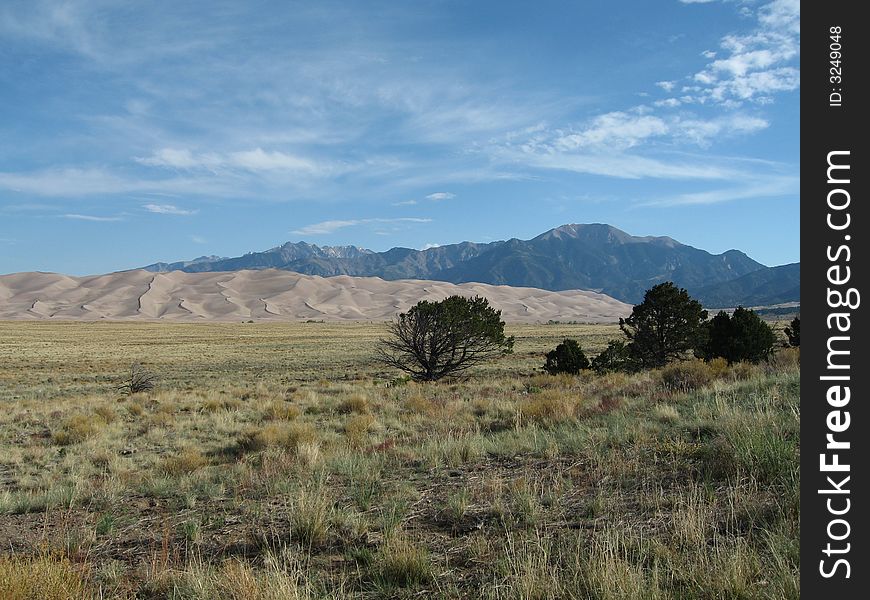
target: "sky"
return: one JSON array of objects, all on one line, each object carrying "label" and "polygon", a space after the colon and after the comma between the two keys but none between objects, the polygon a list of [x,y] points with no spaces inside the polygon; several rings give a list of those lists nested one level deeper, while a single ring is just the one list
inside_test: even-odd
[{"label": "sky", "polygon": [[78,275],[108,272],[204,255],[236,256],[293,241],[383,249],[532,237],[565,223],[608,223],[635,235],[665,235],[716,254],[736,247],[767,266],[799,261],[799,0],[628,0],[617,2],[567,0],[270,1],[4,0],[0,5],[0,272],[49,271]]}]

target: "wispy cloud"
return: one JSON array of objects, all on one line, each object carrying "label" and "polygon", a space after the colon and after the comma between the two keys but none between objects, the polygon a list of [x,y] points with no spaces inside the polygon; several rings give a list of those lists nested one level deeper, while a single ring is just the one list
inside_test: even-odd
[{"label": "wispy cloud", "polygon": [[426,198],[433,201],[440,201],[452,199],[456,197],[455,193],[447,192],[437,192],[426,195]]},{"label": "wispy cloud", "polygon": [[414,199],[410,199],[410,200],[401,201],[392,203],[393,206],[410,206],[418,204],[418,201]]},{"label": "wispy cloud", "polygon": [[790,176],[775,176],[760,180],[752,180],[735,186],[682,194],[673,197],[642,203],[641,206],[678,206],[715,204],[739,200],[787,197],[798,197],[800,189],[800,182],[798,177]]},{"label": "wispy cloud", "polygon": [[212,178],[194,177],[174,177],[159,179],[123,176],[102,168],[55,168],[42,170],[15,173],[9,172],[0,172],[0,188],[26,194],[49,197],[68,198],[106,194],[156,192],[161,191],[202,195],[202,194],[223,196],[229,193],[228,186]]},{"label": "wispy cloud", "polygon": [[297,235],[325,235],[333,233],[338,230],[349,227],[367,224],[414,223],[427,223],[432,221],[432,219],[426,218],[374,218],[343,220],[333,220],[325,221],[308,225],[296,230],[290,232]]},{"label": "wispy cloud", "polygon": [[197,244],[206,244],[207,240],[203,237],[198,235],[190,235],[190,240]]},{"label": "wispy cloud", "polygon": [[155,151],[151,156],[134,158],[142,165],[188,170],[203,169],[207,170],[226,169],[236,169],[254,172],[271,171],[300,172],[315,175],[322,175],[339,171],[339,165],[316,162],[306,158],[279,151],[265,151],[259,148],[222,154],[213,152],[205,153],[195,153],[188,149],[166,148]]},{"label": "wispy cloud", "polygon": [[198,212],[194,210],[183,209],[169,204],[146,204],[142,207],[149,212],[158,214],[181,215],[192,215]]},{"label": "wispy cloud", "polygon": [[77,214],[65,214],[61,217],[68,219],[96,222],[115,222],[124,220],[123,217],[117,216],[100,216]]},{"label": "wispy cloud", "polygon": [[[722,179],[740,176],[741,171],[720,161],[700,157],[688,161],[684,156],[670,152],[688,143],[704,149],[712,140],[753,133],[768,127],[768,122],[763,118],[741,113],[734,113],[706,119],[686,114],[672,115],[649,115],[650,107],[642,106],[626,112],[618,111],[598,116],[587,123],[569,131],[542,132],[518,145],[503,146],[493,151],[496,158],[540,168],[555,169],[627,179],[645,178],[686,179]],[[636,154],[637,150],[655,143],[659,146],[655,157]]]},{"label": "wispy cloud", "polygon": [[512,160],[537,168],[559,170],[624,179],[714,180],[725,180],[745,175],[740,169],[724,164],[710,162],[709,158],[698,156],[693,159],[665,154],[660,154],[658,158],[653,158],[618,152],[609,154],[595,153],[535,153],[506,151],[501,154],[502,160]]}]

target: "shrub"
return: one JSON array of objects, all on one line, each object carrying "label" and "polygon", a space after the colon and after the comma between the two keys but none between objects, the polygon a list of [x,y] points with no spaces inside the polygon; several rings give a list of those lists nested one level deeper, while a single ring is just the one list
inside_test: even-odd
[{"label": "shrub", "polygon": [[661,370],[661,379],[666,388],[675,391],[679,391],[686,392],[695,390],[705,386],[712,380],[712,374],[710,369],[705,362],[698,360],[694,360],[669,364]]},{"label": "shrub", "polygon": [[556,390],[545,390],[537,394],[532,395],[521,403],[519,407],[520,416],[523,422],[533,422],[543,425],[551,425],[574,418],[576,408],[579,403],[579,399],[572,397],[568,393]]},{"label": "shrub", "polygon": [[157,375],[147,370],[140,363],[135,363],[131,365],[129,377],[122,384],[118,386],[118,389],[130,395],[143,392],[148,391],[154,388],[158,377]]},{"label": "shrub", "polygon": [[428,554],[425,549],[418,546],[403,537],[393,537],[385,544],[376,560],[375,580],[380,584],[389,587],[413,587],[430,581],[433,577]]},{"label": "shrub", "polygon": [[64,421],[59,431],[55,432],[52,437],[54,442],[59,445],[69,445],[81,442],[97,434],[106,422],[100,417],[96,415],[75,414]]},{"label": "shrub", "polygon": [[342,414],[355,413],[363,414],[369,412],[370,404],[367,397],[362,394],[354,394],[343,401],[339,408],[339,412],[344,413]]},{"label": "shrub", "polygon": [[161,466],[161,471],[168,475],[182,475],[191,473],[207,465],[209,461],[198,449],[188,448],[183,450],[174,456],[168,457],[164,460]]},{"label": "shrub", "polygon": [[724,379],[729,373],[729,364],[727,360],[721,357],[717,357],[710,360],[708,363],[709,370],[712,378],[717,379]]},{"label": "shrub", "polygon": [[301,414],[301,410],[296,406],[288,402],[278,400],[280,401],[273,401],[266,406],[264,413],[264,418],[271,420],[278,420],[291,421],[296,419]]},{"label": "shrub", "polygon": [[434,416],[439,410],[439,405],[434,401],[419,394],[414,394],[406,399],[404,402],[404,408],[410,412],[423,415]]},{"label": "shrub", "polygon": [[605,350],[603,351],[591,361],[591,368],[600,374],[611,372],[628,372],[636,370],[636,363],[633,359],[629,348],[625,341],[621,340],[611,340]]},{"label": "shrub", "polygon": [[566,339],[554,349],[546,354],[546,361],[544,366],[544,370],[551,375],[563,373],[576,374],[589,367],[589,361],[583,352],[581,346],[576,340],[570,339]]},{"label": "shrub", "polygon": [[367,435],[375,426],[375,419],[371,415],[365,414],[352,416],[344,425],[344,430],[351,445],[356,446],[360,446],[364,442]]},{"label": "shrub", "polygon": [[696,353],[707,361],[720,356],[727,360],[730,364],[743,361],[757,363],[768,358],[773,351],[776,340],[776,336],[771,327],[766,323],[753,311],[738,307],[731,316],[722,310],[705,325],[707,332],[706,339]]},{"label": "shrub", "polygon": [[800,316],[796,316],[790,323],[790,325],[785,328],[785,333],[788,339],[789,345],[793,347],[800,347]]},{"label": "shrub", "polygon": [[111,406],[107,405],[102,405],[94,409],[95,414],[102,418],[106,424],[110,424],[117,420],[118,416],[117,412]]},{"label": "shrub", "polygon": [[786,372],[799,369],[800,365],[800,347],[789,347],[782,348],[774,352],[769,359],[766,368],[772,372]]},{"label": "shrub", "polygon": [[703,323],[707,315],[700,302],[690,297],[687,291],[676,286],[670,281],[650,288],[645,294],[643,302],[633,307],[631,315],[625,319],[620,318],[620,327],[629,340],[629,345],[632,357],[644,368],[662,367],[669,362],[681,358],[685,353],[698,347],[703,342],[704,330]]},{"label": "shrub", "polygon": [[401,313],[390,326],[390,338],[381,340],[377,350],[379,360],[385,364],[399,369],[409,374],[415,381],[434,381],[447,376],[455,376],[476,365],[512,351],[514,337],[505,337],[501,312],[490,307],[487,300],[481,297],[467,298],[458,295],[449,297],[439,302],[420,301],[406,313]]},{"label": "shrub", "polygon": [[323,482],[318,481],[314,484],[300,489],[292,507],[292,512],[290,517],[291,537],[301,544],[309,546],[318,546],[323,544],[328,540],[331,524],[331,520],[334,510],[332,501],[325,492]]},{"label": "shrub", "polygon": [[310,424],[292,423],[273,423],[260,428],[249,430],[242,435],[237,444],[240,451],[260,451],[270,447],[280,447],[295,453],[300,444],[316,442],[318,436],[316,431]]},{"label": "shrub", "polygon": [[66,600],[93,597],[94,591],[89,588],[80,572],[68,558],[51,555],[46,553],[31,557],[17,556],[0,557],[0,588],[3,600]]}]

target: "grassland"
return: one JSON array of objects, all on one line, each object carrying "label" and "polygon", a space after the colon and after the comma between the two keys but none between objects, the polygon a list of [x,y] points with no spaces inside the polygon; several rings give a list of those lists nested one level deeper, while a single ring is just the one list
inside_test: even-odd
[{"label": "grassland", "polygon": [[[439,598],[530,599],[799,598],[799,378],[797,353],[785,351],[763,366],[689,365],[636,375],[541,376],[542,355],[565,337],[576,337],[592,356],[619,332],[612,326],[557,325],[508,327],[517,338],[514,355],[476,370],[467,381],[422,385],[406,382],[373,361],[372,346],[384,332],[383,324],[157,324],[0,322],[0,588],[3,600],[73,598]],[[128,397],[117,390],[133,362],[161,375],[157,389]]]}]

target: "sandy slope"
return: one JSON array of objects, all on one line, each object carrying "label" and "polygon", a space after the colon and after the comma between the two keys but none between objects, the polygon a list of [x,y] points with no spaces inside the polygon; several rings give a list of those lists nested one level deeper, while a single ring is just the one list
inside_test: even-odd
[{"label": "sandy slope", "polygon": [[19,273],[0,276],[0,319],[133,320],[222,321],[255,320],[389,320],[422,299],[439,300],[453,294],[486,296],[508,322],[545,322],[549,320],[600,322],[614,321],[630,313],[630,306],[603,294],[578,290],[555,292],[537,289],[471,283],[458,285],[444,282],[413,280],[387,281],[373,277],[360,278],[344,276],[326,278],[271,269],[230,272],[190,273],[179,272],[153,273],[139,270],[85,277],[46,273]]}]

